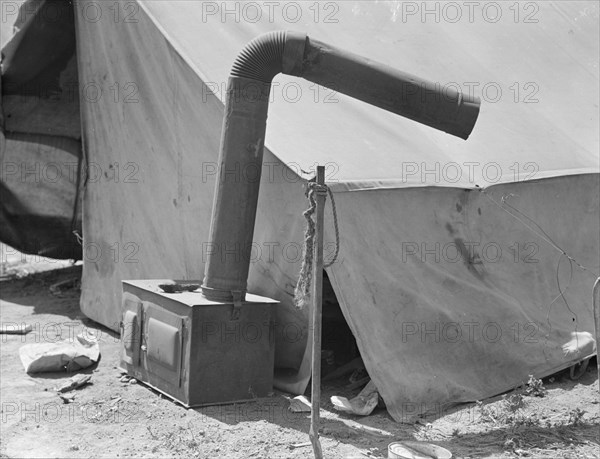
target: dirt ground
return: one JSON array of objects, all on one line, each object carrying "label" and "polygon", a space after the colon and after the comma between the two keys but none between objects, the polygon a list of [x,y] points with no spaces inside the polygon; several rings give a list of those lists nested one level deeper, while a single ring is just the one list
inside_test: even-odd
[{"label": "dirt ground", "polygon": [[[285,394],[276,391],[270,397],[243,404],[192,409],[185,409],[140,383],[122,382],[118,367],[120,342],[117,334],[85,318],[80,312],[78,304],[81,266],[36,262],[35,266],[26,260],[4,260],[0,288],[0,310],[2,324],[31,324],[34,330],[26,336],[0,335],[1,415],[0,453],[2,457],[122,458],[126,457],[237,458],[296,458],[313,457],[308,435],[310,418],[308,413],[291,413]],[[445,447],[456,457],[475,457],[600,458],[600,417],[596,364],[593,358],[586,372],[576,382],[570,379],[568,370],[543,380],[546,391],[543,397],[525,394],[524,389],[478,404],[470,404],[436,419],[427,419],[412,425],[395,423],[383,406],[367,417],[338,414],[329,401],[330,395],[354,396],[360,389],[349,391],[347,377],[323,387],[321,437],[324,458],[386,457],[389,442],[405,440],[423,440]],[[80,332],[97,337],[100,343],[101,359],[98,364],[81,372],[91,374],[93,383],[73,392],[73,403],[64,404],[54,389],[72,375],[65,373],[25,374],[18,351],[24,343],[52,341],[73,336]],[[49,289],[58,282],[70,280],[62,289]]]}]

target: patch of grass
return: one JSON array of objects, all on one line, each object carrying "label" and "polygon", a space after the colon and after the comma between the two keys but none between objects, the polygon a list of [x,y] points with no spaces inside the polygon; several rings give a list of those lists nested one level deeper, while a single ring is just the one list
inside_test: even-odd
[{"label": "patch of grass", "polygon": [[534,443],[533,439],[538,437],[542,438],[546,436],[549,438],[560,437],[574,438],[573,428],[585,425],[583,418],[586,412],[578,407],[569,411],[567,421],[553,423],[549,420],[542,421],[539,417],[541,413],[531,406],[532,401],[526,396],[535,397],[544,397],[547,392],[540,380],[530,376],[527,385],[516,388],[513,392],[503,395],[501,401],[486,406],[480,401],[476,402],[480,416],[480,421],[484,423],[493,423],[495,431],[503,430],[502,448],[518,456],[528,455],[527,449]]},{"label": "patch of grass", "polygon": [[503,395],[501,401],[491,406],[486,406],[480,401],[476,402],[479,412],[481,421],[485,423],[493,423],[499,426],[517,427],[523,425],[535,425],[540,422],[535,413],[528,413],[524,411],[527,403],[521,391],[515,391],[515,392]]},{"label": "patch of grass", "polygon": [[161,442],[153,447],[152,452],[155,453],[160,450],[164,450],[189,457],[198,457],[200,453],[199,449],[202,443],[200,437],[204,436],[206,432],[202,431],[195,432],[189,421],[187,427],[181,426],[172,431],[156,435],[147,427],[152,439],[161,441]]},{"label": "patch of grass", "polygon": [[543,381],[534,377],[533,375],[529,375],[529,379],[524,389],[525,395],[539,397],[544,397],[547,393],[547,391],[543,384]]}]

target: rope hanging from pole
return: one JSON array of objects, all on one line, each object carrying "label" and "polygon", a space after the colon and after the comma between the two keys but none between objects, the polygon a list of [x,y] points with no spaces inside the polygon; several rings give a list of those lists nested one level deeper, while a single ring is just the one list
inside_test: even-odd
[{"label": "rope hanging from pole", "polygon": [[334,198],[330,188],[326,185],[320,185],[313,181],[308,181],[307,186],[306,195],[309,202],[309,208],[302,213],[305,219],[307,224],[304,236],[302,263],[298,280],[295,291],[294,303],[297,309],[302,309],[310,300],[311,285],[313,265],[314,239],[315,233],[315,224],[313,217],[316,207],[315,192],[327,192],[331,200],[332,206],[335,235],[335,249],[333,257],[329,262],[324,264],[325,268],[329,267],[334,264],[338,257],[339,251],[339,229],[337,215],[337,211]]}]

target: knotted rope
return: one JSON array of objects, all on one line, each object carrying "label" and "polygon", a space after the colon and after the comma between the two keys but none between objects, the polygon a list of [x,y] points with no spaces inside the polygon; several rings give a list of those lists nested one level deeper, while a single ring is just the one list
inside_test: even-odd
[{"label": "knotted rope", "polygon": [[334,220],[335,238],[335,251],[332,260],[324,264],[325,268],[330,267],[337,259],[339,252],[339,230],[337,218],[337,212],[334,198],[330,188],[325,185],[320,185],[313,181],[309,181],[307,185],[306,195],[309,202],[309,208],[302,213],[307,223],[304,235],[303,258],[299,276],[295,291],[294,301],[296,308],[301,309],[309,302],[311,294],[311,288],[313,268],[314,248],[314,241],[316,226],[313,217],[316,207],[315,193],[323,193],[327,192],[331,200]]}]

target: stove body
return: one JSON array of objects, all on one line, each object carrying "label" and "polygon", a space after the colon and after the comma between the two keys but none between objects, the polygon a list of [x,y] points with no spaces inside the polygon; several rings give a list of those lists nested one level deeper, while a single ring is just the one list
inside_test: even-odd
[{"label": "stove body", "polygon": [[223,303],[205,299],[200,290],[166,294],[158,285],[171,284],[178,281],[164,280],[137,280],[123,281],[121,336],[122,344],[120,366],[130,375],[188,407],[239,402],[267,396],[272,390],[274,365],[274,343],[272,319],[272,309],[278,302],[268,298],[247,294],[244,301],[233,303]]}]

